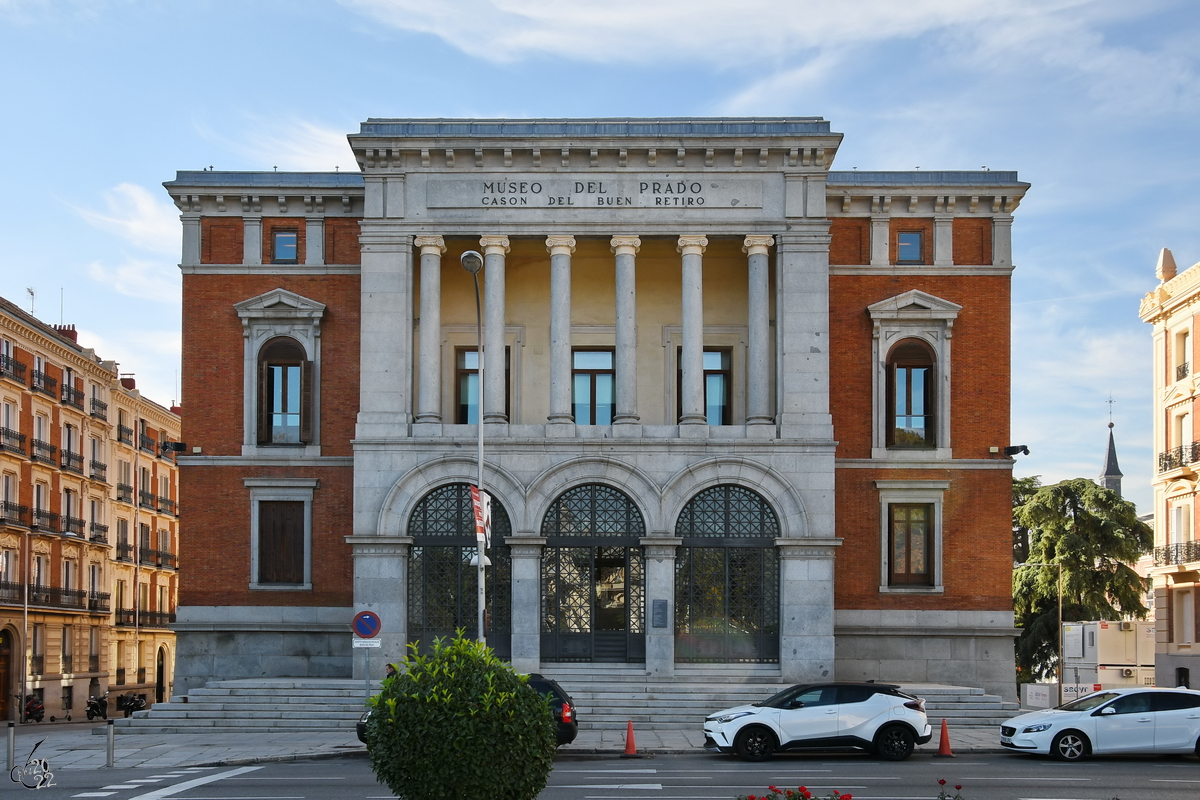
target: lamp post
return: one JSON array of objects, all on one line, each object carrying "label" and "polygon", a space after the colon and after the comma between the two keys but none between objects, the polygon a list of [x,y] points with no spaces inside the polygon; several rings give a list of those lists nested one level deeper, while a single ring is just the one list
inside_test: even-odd
[{"label": "lamp post", "polygon": [[[464,269],[473,275],[477,314],[477,332],[478,336],[477,359],[478,404],[476,421],[478,433],[477,455],[478,461],[477,488],[482,504],[484,489],[484,427],[483,423],[484,407],[484,352],[483,327],[478,276],[484,264],[483,256],[477,251],[469,250],[460,255],[460,262]],[[486,644],[485,625],[485,539],[483,534],[477,531],[477,554],[475,560],[477,568],[477,639],[481,644]]]},{"label": "lamp post", "polygon": [[1057,669],[1058,677],[1058,706],[1063,704],[1063,679],[1064,675],[1063,656],[1063,636],[1062,632],[1063,620],[1063,597],[1062,574],[1062,563],[1024,562],[1014,565],[1018,567],[1056,567],[1058,571],[1057,581],[1058,603],[1057,653],[1058,657]]}]

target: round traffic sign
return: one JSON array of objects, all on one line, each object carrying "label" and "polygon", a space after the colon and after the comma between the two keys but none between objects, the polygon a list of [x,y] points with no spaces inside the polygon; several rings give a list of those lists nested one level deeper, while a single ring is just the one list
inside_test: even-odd
[{"label": "round traffic sign", "polygon": [[373,638],[380,633],[382,626],[382,621],[378,614],[370,611],[362,611],[355,615],[352,622],[352,628],[355,634],[362,638],[367,639]]}]

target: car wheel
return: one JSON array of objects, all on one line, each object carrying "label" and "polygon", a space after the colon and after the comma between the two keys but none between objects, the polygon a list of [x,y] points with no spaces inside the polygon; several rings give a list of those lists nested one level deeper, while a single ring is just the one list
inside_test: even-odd
[{"label": "car wheel", "polygon": [[875,736],[875,753],[886,761],[901,761],[906,759],[912,754],[915,744],[915,737],[910,729],[898,725],[893,725],[883,729]]},{"label": "car wheel", "polygon": [[735,740],[735,748],[737,753],[742,759],[754,762],[765,761],[771,757],[776,747],[775,736],[768,730],[761,727],[749,727],[740,731]]},{"label": "car wheel", "polygon": [[1050,752],[1056,759],[1064,761],[1078,761],[1088,754],[1089,744],[1085,736],[1077,731],[1064,731],[1056,736],[1051,745]]}]

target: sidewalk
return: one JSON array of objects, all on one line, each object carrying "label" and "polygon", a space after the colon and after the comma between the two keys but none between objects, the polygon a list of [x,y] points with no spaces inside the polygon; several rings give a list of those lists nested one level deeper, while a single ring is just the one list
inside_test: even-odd
[{"label": "sidewalk", "polygon": [[[351,729],[329,733],[229,734],[170,734],[166,735],[116,734],[114,766],[118,768],[168,768],[188,766],[218,766],[345,756],[365,756],[366,751]],[[107,753],[107,736],[93,734],[93,728],[104,728],[104,722],[22,724],[15,727],[15,762],[23,763],[35,743],[44,738],[36,757],[47,759],[54,770],[105,768]],[[704,735],[699,731],[635,730],[634,738],[639,755],[701,752]],[[584,754],[620,755],[625,750],[625,730],[582,730],[572,744],[558,748],[562,755]],[[950,737],[953,751],[958,754],[1002,751],[997,728],[951,728]],[[933,739],[916,752],[930,756],[938,751],[939,738],[937,728]]]}]

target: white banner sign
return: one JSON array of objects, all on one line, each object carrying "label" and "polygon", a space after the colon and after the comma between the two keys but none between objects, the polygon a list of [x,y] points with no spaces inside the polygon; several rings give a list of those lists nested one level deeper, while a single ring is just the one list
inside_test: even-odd
[{"label": "white banner sign", "polygon": [[367,639],[355,638],[353,641],[353,648],[379,648],[383,645],[380,639]]}]

